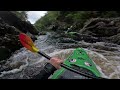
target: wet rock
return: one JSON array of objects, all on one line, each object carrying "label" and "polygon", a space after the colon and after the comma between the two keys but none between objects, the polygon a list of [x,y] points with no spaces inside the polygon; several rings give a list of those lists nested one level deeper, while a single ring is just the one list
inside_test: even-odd
[{"label": "wet rock", "polygon": [[31,38],[33,41],[37,40],[37,37],[33,36],[31,36]]},{"label": "wet rock", "polygon": [[119,34],[109,37],[108,40],[111,42],[116,43],[120,45],[120,33],[117,33]]},{"label": "wet rock", "polygon": [[105,41],[110,42],[120,44],[120,38],[119,40],[120,36],[119,34],[120,32],[120,25],[119,21],[120,23],[120,18],[106,18],[108,19],[104,18],[95,18],[88,20],[85,24],[85,26],[81,29],[79,33],[81,34],[90,35],[91,37],[89,38],[86,39],[91,40],[94,38],[90,38],[93,37],[98,38],[100,38],[101,36],[102,40],[96,39],[99,43],[99,41],[107,42]]},{"label": "wet rock", "polygon": [[76,32],[72,32],[74,33],[70,32],[66,34],[69,38],[71,38],[76,41],[80,41],[84,40],[86,42],[92,43],[99,42],[103,41],[103,38],[99,37],[95,37],[91,35],[84,34],[80,34]]},{"label": "wet rock", "polygon": [[[86,21],[86,25],[80,30],[80,33],[87,34],[91,34],[97,36],[97,37],[100,36],[104,37],[105,36],[111,36],[117,34],[119,28],[117,25],[116,27],[114,23],[118,23],[116,22],[120,19],[118,17],[117,21],[116,19],[110,19],[100,18],[96,18],[94,19],[90,19],[87,23]],[[110,23],[115,22],[112,24]]]},{"label": "wet rock", "polygon": [[24,71],[24,75],[23,78],[29,78],[29,79],[33,78],[37,75],[41,73],[40,72],[43,68],[42,64],[41,67],[32,66],[28,66]]},{"label": "wet rock", "polygon": [[8,25],[13,26],[21,31],[25,33],[30,32],[32,34],[37,35],[38,33],[37,29],[28,21],[23,21],[19,18],[16,16],[17,15],[9,11],[0,11],[0,18],[2,18],[3,19],[5,23],[10,24]]},{"label": "wet rock", "polygon": [[19,41],[19,39],[17,35],[13,35],[9,34],[8,36],[7,33],[4,37],[0,37],[3,38],[0,44],[0,46],[5,46],[6,49],[7,47],[10,51],[11,52],[15,52],[13,51],[17,50],[22,47],[22,46]]},{"label": "wet rock", "polygon": [[11,54],[10,49],[3,47],[5,46],[2,47],[1,45],[0,50],[0,60],[3,60],[9,57],[10,57]]},{"label": "wet rock", "polygon": [[39,32],[38,35],[46,35],[46,32]]},{"label": "wet rock", "polygon": [[1,19],[0,18],[1,23],[0,21],[0,46],[1,50],[0,53],[1,51],[0,56],[0,60],[5,59],[7,59],[11,54],[13,52],[21,47],[22,47],[19,41],[18,34],[19,36],[19,31],[15,30],[17,29],[15,28],[14,27],[7,24]]},{"label": "wet rock", "polygon": [[111,47],[113,48],[106,46],[100,45],[96,45],[94,44],[93,48],[100,50],[111,51],[117,51],[118,49]]},{"label": "wet rock", "polygon": [[[37,35],[38,33],[38,32],[34,26],[29,22],[25,21],[23,21],[19,18],[13,13],[9,11],[0,11],[0,60],[3,60],[8,58],[8,56],[9,58],[11,54],[22,47],[23,47],[20,42],[19,39],[19,35],[21,32],[28,33],[28,32],[32,35],[30,36],[34,42],[37,38],[33,35]],[[3,47],[5,48],[2,48]]]},{"label": "wet rock", "polygon": [[22,21],[23,25],[22,26],[25,30],[29,30],[27,31],[34,35],[38,35],[39,32],[37,30],[34,26],[35,25],[33,25],[28,21]]}]

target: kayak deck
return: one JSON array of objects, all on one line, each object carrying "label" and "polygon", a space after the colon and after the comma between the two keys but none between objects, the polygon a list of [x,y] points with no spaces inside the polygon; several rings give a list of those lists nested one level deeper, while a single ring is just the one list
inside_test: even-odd
[{"label": "kayak deck", "polygon": [[[64,65],[65,64],[70,67],[75,69],[76,70],[77,70],[86,74],[92,75],[92,76],[96,77],[100,77],[101,75],[100,73],[93,62],[89,57],[84,49],[80,48],[76,48],[78,49],[75,49],[73,53],[64,61]],[[88,79],[88,77],[83,76],[79,74],[73,72],[65,69],[66,68],[62,68],[58,70],[53,74],[51,79]]]}]

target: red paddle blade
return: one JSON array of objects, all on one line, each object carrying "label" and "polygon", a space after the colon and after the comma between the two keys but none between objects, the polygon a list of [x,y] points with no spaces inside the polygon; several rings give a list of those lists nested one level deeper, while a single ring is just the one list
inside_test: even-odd
[{"label": "red paddle blade", "polygon": [[23,33],[22,32],[19,36],[20,41],[23,46],[29,50],[33,52],[38,52],[39,51],[35,46],[31,38],[25,34]]}]

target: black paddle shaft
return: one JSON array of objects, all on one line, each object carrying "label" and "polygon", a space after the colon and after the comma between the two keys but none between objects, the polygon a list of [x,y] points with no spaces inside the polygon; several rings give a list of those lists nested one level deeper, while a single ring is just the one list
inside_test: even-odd
[{"label": "black paddle shaft", "polygon": [[[82,75],[95,79],[106,79],[101,77],[96,77],[85,74],[74,69],[73,69],[62,63],[61,66],[62,67],[74,72],[79,74]],[[39,51],[38,53],[43,56],[49,60],[52,58],[43,52]]]},{"label": "black paddle shaft", "polygon": [[49,60],[52,58],[43,52],[39,51],[38,53],[43,56]]}]

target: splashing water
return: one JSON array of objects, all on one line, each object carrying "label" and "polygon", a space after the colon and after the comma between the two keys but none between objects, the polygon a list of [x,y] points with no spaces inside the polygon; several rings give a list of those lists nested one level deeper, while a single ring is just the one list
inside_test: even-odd
[{"label": "splashing water", "polygon": [[[56,39],[50,39],[50,34],[46,34],[48,35],[42,35],[37,38],[39,39],[35,41],[35,45],[42,51],[44,51],[44,52],[52,57],[52,56],[56,56],[64,60],[71,54],[72,54],[73,50],[77,47],[77,48],[80,47],[85,46],[89,48],[84,48],[87,52],[89,56],[94,62],[96,65],[96,66],[101,73],[103,77],[110,78],[115,78],[119,79],[120,77],[120,46],[118,45],[113,45],[109,44],[105,45],[107,43],[102,42],[92,43],[94,44],[84,42],[82,41],[78,42],[78,44],[71,43],[73,44],[67,43],[62,44],[65,45],[66,45],[67,49],[58,48],[55,46],[56,44],[50,42],[55,42],[59,45],[62,45],[58,43]],[[17,51],[9,58],[7,64],[6,62],[6,67],[11,67],[11,70],[3,71],[1,73],[0,78],[3,79],[22,79],[26,78],[28,79],[32,77],[34,75],[39,73],[39,72],[42,68],[45,62],[48,60],[38,54],[33,53],[29,51],[24,48],[21,48],[21,49]],[[68,46],[72,46],[74,44],[75,47],[70,47]],[[106,47],[107,48],[109,49],[107,51]],[[102,48],[105,46],[106,48]]]}]

